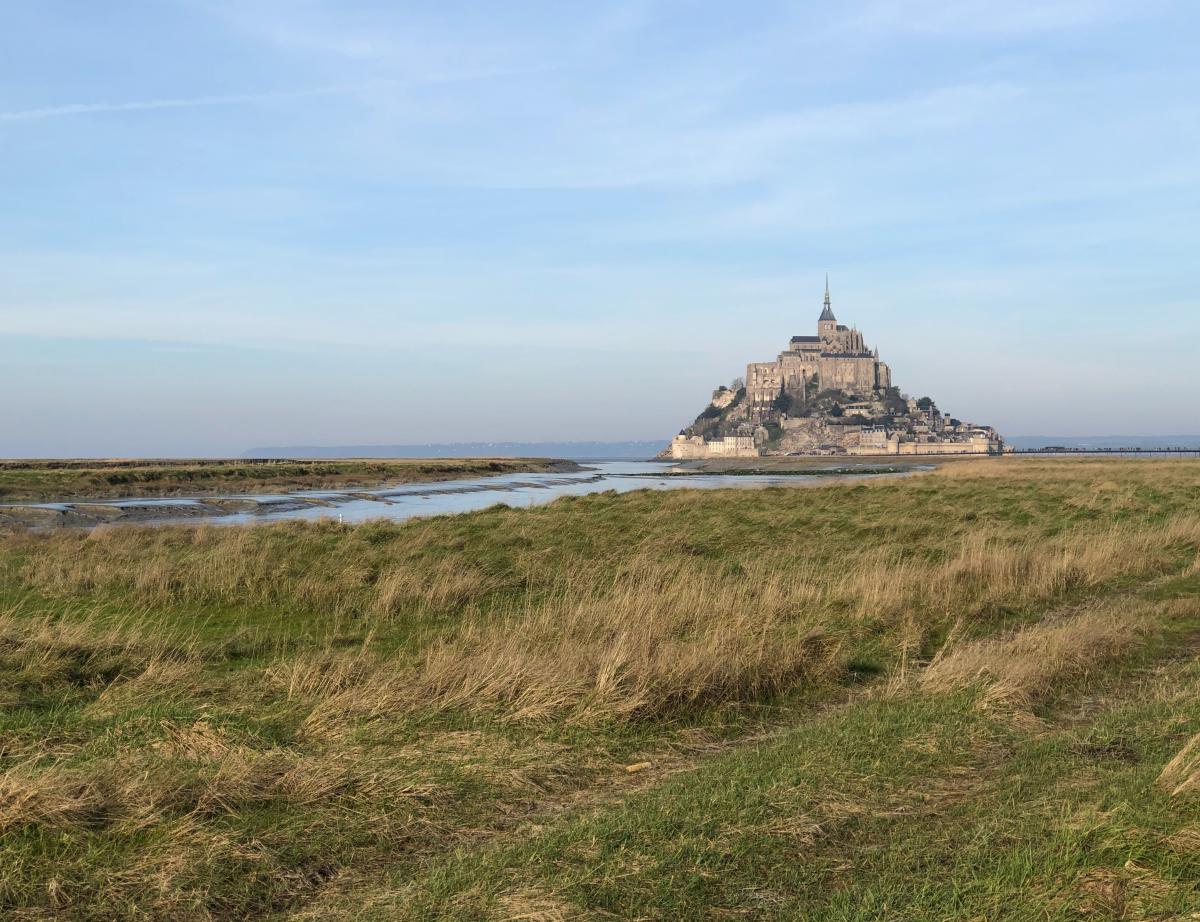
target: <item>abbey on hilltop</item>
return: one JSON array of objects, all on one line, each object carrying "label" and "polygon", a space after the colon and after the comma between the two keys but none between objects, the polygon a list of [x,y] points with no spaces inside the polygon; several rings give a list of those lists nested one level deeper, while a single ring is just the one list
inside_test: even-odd
[{"label": "abbey on hilltop", "polygon": [[755,362],[748,364],[745,383],[752,419],[766,418],[780,394],[803,397],[815,387],[839,390],[848,394],[865,395],[891,387],[890,368],[879,360],[878,350],[868,350],[862,335],[857,329],[838,324],[832,309],[827,277],[823,308],[817,323],[817,336],[792,336],[786,350],[773,362]]},{"label": "abbey on hilltop", "polygon": [[832,308],[827,277],[823,304],[815,336],[794,335],[775,361],[748,363],[745,378],[716,389],[708,406],[689,427],[681,432],[663,454],[673,458],[752,457],[764,454],[847,454],[852,455],[985,454],[1003,452],[1003,441],[991,427],[972,425],[941,412],[931,398],[911,399],[892,384],[891,368],[880,359],[878,349],[868,348],[861,331],[838,323]]}]

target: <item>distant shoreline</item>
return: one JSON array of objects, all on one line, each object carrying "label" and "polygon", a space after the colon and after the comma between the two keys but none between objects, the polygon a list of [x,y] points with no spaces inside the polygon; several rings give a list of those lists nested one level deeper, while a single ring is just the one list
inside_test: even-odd
[{"label": "distant shoreline", "polygon": [[651,460],[671,441],[669,436],[662,439],[651,440],[583,441],[525,441],[467,442],[318,446],[274,446],[250,448],[243,454],[243,458],[301,458],[305,459],[390,458],[432,458],[516,457],[557,458],[576,461],[623,460]]}]

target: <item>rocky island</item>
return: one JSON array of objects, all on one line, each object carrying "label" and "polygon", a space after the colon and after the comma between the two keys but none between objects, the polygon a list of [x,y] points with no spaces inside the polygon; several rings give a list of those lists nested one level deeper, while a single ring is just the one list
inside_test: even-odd
[{"label": "rocky island", "polygon": [[676,459],[755,457],[766,455],[888,455],[1001,454],[1005,449],[1003,440],[993,427],[975,424],[943,413],[931,397],[912,398],[893,384],[890,367],[880,359],[878,348],[868,348],[861,331],[838,323],[832,309],[827,279],[816,335],[794,335],[775,361],[748,363],[745,376],[716,389],[708,406],[664,450],[661,456]]}]

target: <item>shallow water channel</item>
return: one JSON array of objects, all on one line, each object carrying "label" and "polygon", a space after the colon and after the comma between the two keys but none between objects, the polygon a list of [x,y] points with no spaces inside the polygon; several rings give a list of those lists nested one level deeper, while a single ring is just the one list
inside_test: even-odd
[{"label": "shallow water channel", "polygon": [[520,473],[339,491],[317,490],[278,494],[249,494],[159,499],[137,498],[89,502],[33,503],[0,506],[0,517],[36,527],[85,527],[102,524],[168,524],[201,520],[230,525],[270,521],[334,519],[350,523],[378,519],[401,520],[478,510],[497,504],[518,507],[546,504],[560,497],[611,491],[778,487],[801,488],[830,482],[898,476],[908,471],[885,471],[864,465],[859,473],[854,466],[831,464],[827,468],[795,473],[728,474],[692,472],[667,462],[643,461],[585,462],[581,471],[568,473]]}]

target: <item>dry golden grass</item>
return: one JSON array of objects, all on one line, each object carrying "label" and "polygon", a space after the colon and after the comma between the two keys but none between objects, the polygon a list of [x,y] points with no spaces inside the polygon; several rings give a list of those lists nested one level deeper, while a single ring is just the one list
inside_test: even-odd
[{"label": "dry golden grass", "polygon": [[[1191,469],[1068,464],[1037,470],[1003,460],[958,463],[928,477],[849,488],[588,497],[533,510],[509,510],[403,525],[138,528],[0,535],[0,592],[26,601],[0,616],[0,849],[1,916],[13,908],[34,916],[106,906],[110,917],[231,918],[289,912],[331,881],[370,873],[406,848],[444,852],[522,825],[548,801],[582,803],[631,764],[654,759],[635,784],[657,784],[688,731],[723,742],[740,719],[764,720],[798,705],[797,690],[828,699],[849,679],[888,678],[943,651],[901,684],[931,692],[902,701],[949,707],[945,691],[978,686],[987,705],[1027,709],[1070,681],[1138,648],[1149,624],[1198,615],[1189,601],[1134,602],[1133,595],[1161,577],[1200,572],[1200,519]],[[885,800],[823,812],[806,808],[763,833],[814,847],[870,815],[918,808]],[[551,888],[514,883],[494,896],[501,912],[533,919],[570,911]],[[1178,759],[1172,789],[1193,783],[1198,742]],[[916,726],[904,745],[937,747],[940,737]],[[71,860],[46,869],[51,848]],[[959,796],[956,777],[937,803]]]},{"label": "dry golden grass", "polygon": [[502,916],[508,922],[568,922],[568,920],[583,918],[585,914],[580,909],[549,894],[532,887],[523,887],[500,896],[499,905]]},{"label": "dry golden grass", "polygon": [[[1172,563],[1164,548],[1200,545],[1200,524],[1179,519],[1163,527],[1068,534],[1050,541],[995,545],[985,536],[968,536],[957,555],[934,568],[890,559],[888,553],[868,554],[824,586],[812,573],[773,573],[764,566],[730,576],[717,569],[651,567],[647,560],[635,557],[618,583],[602,595],[584,577],[532,605],[496,609],[467,621],[453,639],[431,645],[417,664],[379,666],[359,655],[296,661],[288,686],[322,690],[323,700],[306,723],[310,732],[325,731],[351,713],[373,717],[430,710],[497,715],[515,721],[636,719],[658,717],[712,703],[759,700],[805,683],[819,683],[841,668],[844,619],[893,632],[899,657],[920,646],[929,629],[967,613],[1046,600],[1073,589],[1088,589],[1123,575],[1157,576]],[[1019,688],[1036,691],[1040,646],[1048,643],[1059,659],[1043,664],[1048,677],[1116,653],[1136,637],[1141,615],[1094,614],[981,647],[965,647],[935,664],[925,681],[957,682],[986,668],[989,657],[1004,660],[1008,684],[993,681],[990,697],[1020,698]]]},{"label": "dry golden grass", "polygon": [[365,666],[360,658],[312,662],[307,676],[288,676],[289,687],[330,690],[305,724],[311,733],[330,729],[352,714],[373,717],[430,710],[499,715],[518,722],[567,719],[588,721],[655,717],[715,702],[752,699],[776,693],[807,679],[819,680],[836,667],[838,647],[816,621],[795,610],[781,580],[760,579],[751,585],[731,586],[726,581],[689,579],[659,587],[635,582],[598,599],[574,599],[562,593],[536,607],[501,611],[465,626],[453,640],[431,645],[420,661],[404,669],[380,664]]},{"label": "dry golden grass", "polygon": [[904,559],[888,560],[895,550],[882,551],[878,561],[863,560],[859,566],[846,572],[833,591],[848,601],[860,616],[883,615],[894,619],[907,617],[927,626],[946,618],[973,618],[1001,607],[1013,608],[1076,591],[1086,591],[1123,577],[1151,578],[1173,571],[1180,549],[1194,555],[1200,547],[1200,518],[1178,517],[1163,525],[1114,527],[1100,531],[1077,529],[1051,538],[1014,540],[983,529],[964,535],[955,553],[939,565]]},{"label": "dry golden grass", "polygon": [[[1194,554],[1200,545],[1200,519],[1182,516],[1163,524],[1132,523],[1017,540],[1000,528],[980,528],[964,534],[940,564],[916,559],[891,546],[855,548],[832,575],[812,564],[783,568],[769,558],[734,571],[702,560],[663,560],[656,549],[636,550],[616,566],[603,560],[581,565],[537,593],[481,606],[504,582],[449,555],[429,562],[408,555],[411,545],[389,546],[381,564],[348,555],[320,571],[279,560],[277,547],[252,531],[211,529],[111,532],[100,539],[54,536],[68,553],[38,555],[21,570],[22,578],[45,593],[72,595],[122,584],[142,604],[212,601],[324,605],[336,612],[392,617],[404,604],[425,611],[472,607],[452,638],[430,644],[417,661],[378,661],[365,645],[355,653],[308,651],[273,665],[271,682],[293,696],[320,700],[307,725],[309,733],[329,732],[350,715],[375,716],[433,710],[497,715],[519,721],[651,718],[723,701],[757,700],[806,682],[819,682],[840,666],[841,639],[847,629],[891,632],[899,660],[914,656],[937,625],[971,621],[996,608],[1028,605],[1130,576],[1155,577],[1177,565],[1180,550]],[[1124,625],[1092,620],[1073,629],[1095,633],[1093,651]],[[285,527],[277,536],[317,542],[322,533]],[[142,663],[147,686],[168,665]],[[943,660],[929,674],[946,677],[951,666]],[[960,651],[955,669],[968,668]]]},{"label": "dry golden grass", "polygon": [[[385,617],[405,608],[445,608],[464,604],[501,586],[500,582],[452,555],[431,560],[412,559],[420,544],[369,565],[354,553],[336,553],[316,567],[303,557],[328,546],[324,535],[337,526],[310,528],[282,525],[262,529],[209,527],[108,529],[86,533],[25,534],[9,537],[10,544],[31,552],[18,577],[29,586],[50,597],[69,597],[99,592],[118,593],[142,606],[230,604],[267,606],[285,603],[336,613],[369,613]],[[295,540],[290,553],[281,554],[279,543]],[[275,541],[263,541],[259,531],[274,532]]]},{"label": "dry golden grass", "polygon": [[0,613],[0,669],[6,677],[5,691],[17,695],[24,689],[50,688],[56,685],[67,685],[99,695],[117,684],[136,681],[144,691],[156,687],[174,688],[183,676],[193,672],[198,653],[194,641],[169,640],[145,623],[134,629],[129,620],[101,624],[92,612],[64,617],[23,613],[18,607]]},{"label": "dry golden grass", "polygon": [[416,603],[419,607],[437,610],[467,604],[478,598],[503,587],[503,582],[457,560],[443,559],[421,570],[401,565],[394,566],[382,573],[372,587],[368,604],[370,612],[381,615],[392,615]]},{"label": "dry golden grass", "polygon": [[[509,531],[501,540],[431,522],[367,529],[290,525],[240,529],[206,527],[109,529],[91,533],[31,533],[5,538],[9,554],[0,557],[0,576],[7,582],[52,598],[108,595],[138,606],[221,605],[280,607],[341,617],[389,618],[424,612],[484,610],[564,595],[574,599],[628,598],[625,586],[663,585],[658,599],[691,580],[710,585],[735,561],[745,575],[726,582],[751,586],[760,574],[785,575],[788,604],[800,612],[852,611],[865,618],[924,620],[930,614],[968,616],[1130,576],[1156,575],[1174,566],[1179,551],[1197,547],[1200,517],[1184,513],[1168,524],[1115,516],[1137,491],[1196,476],[1178,462],[1042,462],[1001,459],[954,463],[912,484],[1044,484],[1052,471],[1063,513],[1084,514],[1085,522],[1052,537],[994,519],[948,529],[939,546],[919,552],[889,536],[901,519],[904,492],[880,481],[862,489],[860,507],[888,524],[877,538],[851,542],[837,537],[835,560],[822,555],[817,533],[806,543],[802,533],[772,533],[767,508],[755,507],[765,531],[749,547],[730,543],[705,515],[710,498],[684,491],[661,498],[637,523],[623,546],[580,533],[558,548],[541,544],[529,521],[554,512],[505,513],[494,527]],[[839,487],[803,492],[825,506]],[[1107,488],[1129,470],[1118,491]],[[494,557],[474,552],[487,544]],[[847,526],[859,514],[849,508]],[[896,520],[882,514],[894,508]]]},{"label": "dry golden grass", "polygon": [[1051,693],[1059,683],[1080,677],[1110,661],[1127,654],[1154,624],[1200,613],[1200,602],[1189,599],[1167,602],[1113,601],[1071,616],[1026,627],[1004,637],[987,638],[961,643],[949,642],[920,675],[919,686],[929,692],[949,692],[979,685],[983,690],[981,704],[1027,707]]},{"label": "dry golden grass", "polygon": [[1129,485],[1151,481],[1179,485],[1181,476],[1191,476],[1193,483],[1200,474],[1200,468],[1194,459],[1163,456],[1158,457],[1061,456],[1057,457],[994,457],[958,460],[939,466],[934,476],[945,479],[972,480],[983,479],[1028,482],[1044,482],[1049,479],[1061,482],[1087,483],[1104,490],[1123,489]]},{"label": "dry golden grass", "polygon": [[368,680],[373,668],[377,668],[374,659],[366,654],[370,643],[364,643],[359,651],[352,654],[338,653],[328,650],[317,652],[306,651],[272,665],[265,670],[266,685],[281,689],[289,701],[304,699],[329,699],[352,687]]},{"label": "dry golden grass", "polygon": [[81,768],[59,763],[44,765],[37,759],[14,765],[0,774],[0,833],[30,826],[53,829],[88,828],[117,823],[138,826],[158,824],[174,817],[231,814],[250,805],[281,804],[304,807],[339,797],[346,804],[380,798],[429,800],[438,790],[427,783],[417,784],[397,768],[375,763],[369,755],[348,749],[302,754],[277,747],[256,748],[236,740],[202,720],[184,727],[163,721],[161,737],[149,750],[120,752],[119,758]]},{"label": "dry golden grass", "polygon": [[1158,783],[1169,791],[1172,797],[1195,793],[1200,787],[1200,733],[1191,738],[1183,748],[1165,765],[1158,779]]},{"label": "dry golden grass", "polygon": [[[522,722],[586,722],[657,718],[725,702],[761,700],[806,683],[820,683],[843,667],[845,640],[871,633],[886,635],[903,670],[937,631],[957,622],[968,629],[991,612],[1018,609],[1129,577],[1152,578],[1177,567],[1181,552],[1200,560],[1200,518],[1185,513],[1163,523],[1134,520],[1078,526],[1047,538],[1000,524],[978,524],[952,537],[936,563],[892,543],[847,545],[834,567],[816,557],[797,556],[795,547],[766,545],[736,568],[702,555],[666,555],[659,541],[635,542],[620,558],[575,556],[570,567],[545,572],[543,549],[516,544],[505,571],[468,560],[465,549],[430,555],[430,546],[445,540],[435,523],[421,523],[362,542],[361,530],[287,525],[253,529],[134,529],[13,536],[8,578],[53,598],[117,592],[141,605],[216,604],[287,605],[385,621],[404,611],[458,611],[461,617],[452,635],[427,643],[416,657],[375,656],[369,639],[352,650],[311,648],[270,664],[263,685],[313,707],[303,726],[311,737],[341,735],[356,719],[450,711]],[[1003,668],[989,679],[989,701],[1039,694],[1038,684],[1136,638],[1136,619],[1092,613],[1070,623],[943,653],[921,680],[929,686],[962,684]],[[25,624],[24,670],[63,667],[61,648],[75,629],[128,665],[107,667],[126,680],[101,693],[95,708],[199,681],[187,656],[142,649],[131,659],[127,629],[114,627],[103,638],[91,629]],[[939,477],[1012,470],[996,460],[953,464]],[[1042,643],[1057,651],[1054,663],[1035,661]],[[693,508],[697,498],[677,495],[667,506]],[[60,645],[41,643],[52,632]]]},{"label": "dry golden grass", "polygon": [[191,657],[182,659],[153,654],[139,663],[138,670],[106,685],[89,707],[89,711],[98,718],[116,715],[132,706],[143,706],[149,701],[165,698],[192,698],[201,696],[211,690],[212,682],[199,658]]},{"label": "dry golden grass", "polygon": [[35,765],[19,765],[0,773],[0,834],[31,825],[49,829],[87,828],[104,818],[111,798],[107,779],[72,772],[59,766],[37,771]]}]

